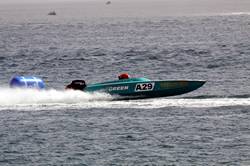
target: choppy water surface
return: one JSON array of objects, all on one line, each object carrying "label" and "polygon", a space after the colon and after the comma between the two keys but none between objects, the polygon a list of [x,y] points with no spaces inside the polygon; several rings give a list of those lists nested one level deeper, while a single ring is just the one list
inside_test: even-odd
[{"label": "choppy water surface", "polygon": [[[67,17],[52,17],[44,16],[39,20],[37,15],[26,20],[1,18],[0,31],[0,134],[0,165],[7,165],[250,165],[250,47],[250,16],[246,13],[224,13],[204,16],[160,17],[129,18],[123,17],[88,18],[78,17],[72,20]],[[118,100],[113,96],[100,93],[86,93],[63,90],[65,85],[74,79],[85,79],[88,83],[116,79],[118,74],[125,71],[131,73],[133,77],[143,76],[153,79],[198,79],[207,80],[206,84],[196,91],[181,96],[142,100]],[[44,91],[26,90],[14,90],[8,88],[8,80],[15,75],[35,75],[41,77],[46,83],[48,89]]]}]

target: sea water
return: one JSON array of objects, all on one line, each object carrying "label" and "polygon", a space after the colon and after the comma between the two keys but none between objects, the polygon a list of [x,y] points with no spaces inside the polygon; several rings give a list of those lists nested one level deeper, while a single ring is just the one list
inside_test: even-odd
[{"label": "sea water", "polygon": [[[209,8],[204,8],[202,4],[191,7],[171,1],[164,6],[163,0],[150,4],[139,1],[128,5],[120,1],[106,5],[102,2],[33,4],[1,4],[0,17],[0,140],[0,165],[250,165],[250,37],[250,18],[247,0],[237,4],[233,1],[220,1],[225,7],[208,4]],[[127,72],[133,77],[146,77],[150,79],[162,80],[195,79],[207,81],[205,85],[196,91],[180,96],[139,100],[116,100],[116,97],[103,93],[88,93],[77,91],[64,91],[65,85],[76,79],[84,79],[87,83],[92,83],[116,79],[120,72]],[[42,91],[34,90],[9,89],[8,84],[9,80],[16,75],[38,76],[45,81],[47,89]],[[52,10],[56,10],[57,16],[51,16],[47,15]]]}]

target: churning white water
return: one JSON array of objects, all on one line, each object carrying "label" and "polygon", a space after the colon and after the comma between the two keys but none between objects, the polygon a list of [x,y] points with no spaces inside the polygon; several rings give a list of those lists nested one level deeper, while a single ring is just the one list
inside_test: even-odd
[{"label": "churning white water", "polygon": [[110,95],[102,93],[87,93],[79,91],[69,90],[57,90],[53,89],[47,90],[23,89],[17,89],[4,88],[0,89],[0,106],[4,106],[23,105],[36,105],[43,104],[41,105],[58,104],[69,104],[84,103],[92,101],[109,100],[113,98]]},{"label": "churning white water", "polygon": [[57,90],[53,89],[47,90],[20,89],[19,89],[0,88],[0,104],[1,110],[9,109],[13,109],[38,110],[46,108],[47,109],[57,109],[66,108],[70,109],[99,108],[133,108],[150,109],[154,108],[175,107],[192,107],[196,108],[203,107],[210,107],[233,106],[250,106],[250,98],[216,98],[194,99],[190,98],[186,99],[180,98],[157,98],[151,99],[129,100],[118,100],[114,97],[104,93],[88,93],[79,91],[67,90]]}]

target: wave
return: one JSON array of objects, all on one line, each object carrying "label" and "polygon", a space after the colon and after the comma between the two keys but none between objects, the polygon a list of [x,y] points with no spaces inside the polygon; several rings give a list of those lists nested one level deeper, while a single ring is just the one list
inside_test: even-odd
[{"label": "wave", "polygon": [[121,108],[138,109],[153,109],[170,107],[193,108],[225,107],[226,106],[250,106],[250,98],[245,96],[247,98],[234,96],[227,98],[222,98],[214,96],[201,96],[189,98],[157,98],[151,99],[129,100],[117,100],[117,98],[104,93],[87,93],[79,91],[67,90],[57,90],[53,89],[40,91],[39,90],[23,89],[11,89],[5,88],[0,90],[0,110],[25,110],[29,111],[40,110],[49,110],[72,109],[80,109],[103,108],[113,108],[117,109]]},{"label": "wave", "polygon": [[237,15],[250,15],[250,12],[232,12],[228,13],[222,13],[218,14],[223,16],[224,14],[224,16]]}]

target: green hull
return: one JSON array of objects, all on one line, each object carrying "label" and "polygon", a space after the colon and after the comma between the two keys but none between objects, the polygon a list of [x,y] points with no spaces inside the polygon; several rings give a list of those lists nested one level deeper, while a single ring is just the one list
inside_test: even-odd
[{"label": "green hull", "polygon": [[86,87],[84,91],[91,92],[98,91],[108,93],[112,95],[117,95],[130,98],[148,98],[161,97],[179,95],[190,92],[197,89],[202,86],[205,82],[206,81],[194,81],[184,80],[158,81],[154,81],[144,78],[130,78],[132,79],[128,79],[112,81],[94,84],[91,84]]}]

